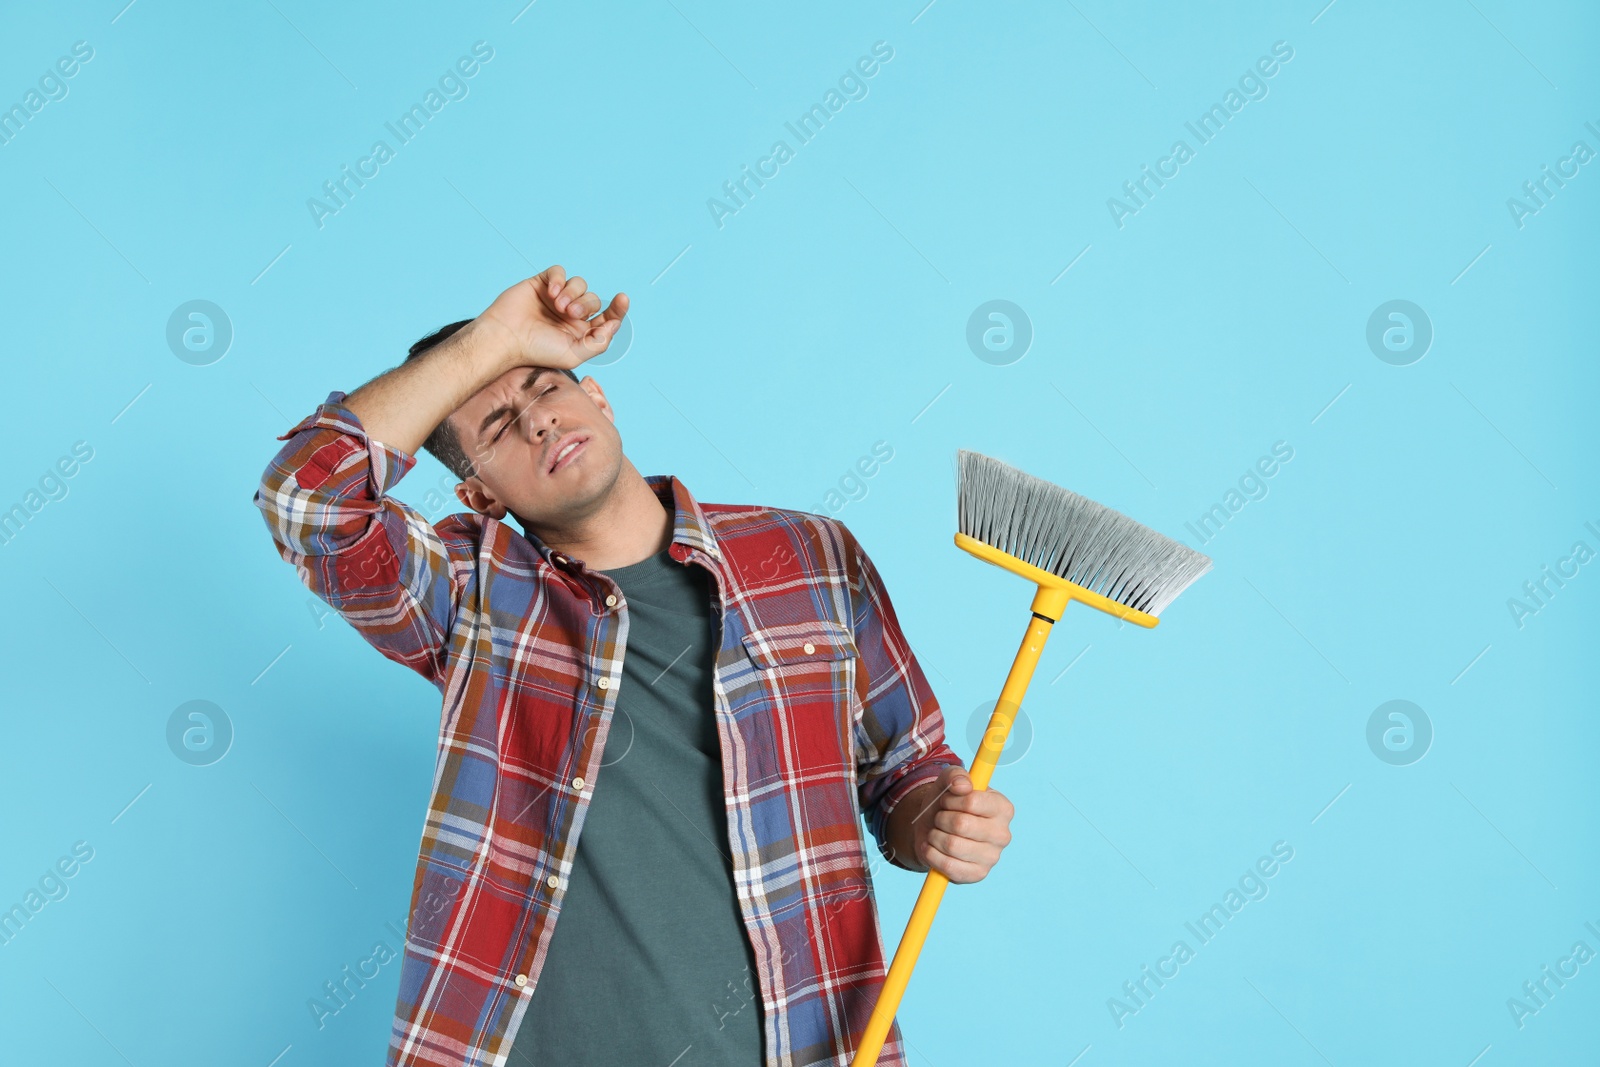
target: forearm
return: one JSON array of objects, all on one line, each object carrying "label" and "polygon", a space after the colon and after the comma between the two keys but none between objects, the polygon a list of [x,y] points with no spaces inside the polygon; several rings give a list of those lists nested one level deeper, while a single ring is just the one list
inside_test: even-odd
[{"label": "forearm", "polygon": [[475,548],[466,537],[441,535],[422,514],[387,494],[416,461],[395,447],[368,436],[337,390],[316,412],[280,438],[286,442],[265,470],[254,497],[282,559],[293,565],[304,586],[335,609],[377,650],[438,683],[444,668],[444,650]]},{"label": "forearm", "polygon": [[498,327],[477,318],[443,342],[358,388],[344,400],[371,438],[415,456],[427,436],[472,395],[511,368],[512,348]]}]

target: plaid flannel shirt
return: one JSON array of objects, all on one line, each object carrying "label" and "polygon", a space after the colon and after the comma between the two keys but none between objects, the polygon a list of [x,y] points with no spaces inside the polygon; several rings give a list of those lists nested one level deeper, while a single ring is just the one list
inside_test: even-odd
[{"label": "plaid flannel shirt", "polygon": [[[621,680],[629,617],[616,583],[502,521],[466,512],[433,523],[388,494],[416,458],[370,438],[338,391],[280,439],[288,441],[266,469],[255,497],[282,557],[377,650],[434,682],[443,696],[435,775],[414,881],[387,1066],[501,1067],[539,980],[605,746]],[[816,514],[756,506],[699,504],[676,477],[655,475],[646,481],[673,514],[671,558],[707,568],[716,580],[715,715],[722,755],[727,825],[737,898],[756,961],[764,1020],[765,1067],[848,1066],[882,984],[886,966],[861,819],[890,863],[887,817],[910,790],[962,761],[946,743],[940,707],[904,637],[876,568],[843,523]],[[898,1023],[881,1051],[881,1067],[904,1067]]]}]

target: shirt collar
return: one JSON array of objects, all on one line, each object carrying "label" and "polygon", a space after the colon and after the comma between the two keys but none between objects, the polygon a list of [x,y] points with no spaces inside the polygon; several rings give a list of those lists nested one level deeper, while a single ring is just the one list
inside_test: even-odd
[{"label": "shirt collar", "polygon": [[[645,481],[663,505],[673,512],[672,546],[682,545],[689,550],[699,550],[716,561],[721,562],[724,557],[702,508],[684,484],[673,475],[646,475]],[[518,525],[522,527],[524,537],[533,544],[547,563],[556,563],[552,558],[556,553],[518,519]],[[689,552],[681,550],[675,551],[670,545],[668,551],[681,562],[688,558]]]}]

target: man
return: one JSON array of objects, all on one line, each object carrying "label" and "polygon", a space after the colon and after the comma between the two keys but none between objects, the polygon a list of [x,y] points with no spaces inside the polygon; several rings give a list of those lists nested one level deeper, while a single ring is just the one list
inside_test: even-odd
[{"label": "man", "polygon": [[[347,395],[338,392],[286,434],[255,495],[282,557],[382,654],[419,672],[442,691],[441,743],[416,876],[388,1065],[629,1064],[792,1067],[849,1062],[887,969],[859,820],[864,817],[884,859],[909,871],[937,869],[959,884],[984,878],[1009,840],[1010,803],[997,791],[974,791],[873,564],[843,524],[819,515],[757,506],[699,504],[675,476],[642,476],[623,453],[614,413],[598,383],[571,370],[606,349],[629,307],[621,293],[604,309],[582,280],[555,266],[504,291],[480,316],[419,341],[403,364]],[[469,510],[433,524],[389,494],[422,446],[460,477],[456,495]],[[878,1060],[885,1067],[905,1064],[896,1027]]]}]

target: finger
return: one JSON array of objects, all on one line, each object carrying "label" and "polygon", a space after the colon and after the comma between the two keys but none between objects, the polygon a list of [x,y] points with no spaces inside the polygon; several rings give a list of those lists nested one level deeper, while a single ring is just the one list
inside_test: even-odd
[{"label": "finger", "polygon": [[921,860],[925,865],[945,876],[952,884],[967,884],[981,880],[987,873],[987,869],[978,864],[965,861],[952,857],[930,845]]},{"label": "finger", "polygon": [[929,828],[926,837],[926,842],[929,846],[954,859],[969,862],[977,862],[983,856],[983,850],[990,847],[983,842],[974,840],[936,828]]},{"label": "finger", "polygon": [[563,267],[559,265],[553,265],[536,277],[542,282],[541,293],[548,299],[553,301],[566,281],[566,274]]},{"label": "finger", "polygon": [[997,820],[968,813],[941,810],[934,815],[931,827],[952,836],[988,844],[1003,845],[1010,840],[1009,831]]},{"label": "finger", "polygon": [[565,313],[568,318],[574,321],[586,319],[599,310],[600,300],[596,294],[586,292],[570,301],[566,306]]},{"label": "finger", "polygon": [[591,346],[596,353],[603,350],[610,340],[616,329],[603,321],[596,321],[590,325],[582,339],[587,344]]},{"label": "finger", "polygon": [[629,306],[629,299],[625,293],[617,293],[601,317],[605,320],[621,320],[625,315]]},{"label": "finger", "polygon": [[603,320],[597,320],[591,331],[603,351],[611,342],[620,328],[620,320]]},{"label": "finger", "polygon": [[983,795],[982,791],[975,791],[971,793],[959,794],[952,791],[942,798],[941,808],[948,810],[973,812],[978,810],[978,805],[985,803],[980,799]]},{"label": "finger", "polygon": [[969,793],[950,798],[949,806],[960,811],[971,811],[988,816],[1001,816],[1008,820],[1016,811],[1009,797],[995,789],[974,789]]},{"label": "finger", "polygon": [[992,844],[946,833],[936,829],[930,829],[927,838],[927,844],[955,860],[986,865],[991,865],[999,859],[1000,849]]},{"label": "finger", "polygon": [[982,816],[1009,818],[1013,813],[1012,805],[1008,799],[1001,794],[988,790],[977,790],[965,795],[951,798],[949,803],[943,806],[949,809],[968,812]]},{"label": "finger", "polygon": [[556,297],[556,306],[558,310],[565,310],[570,302],[580,297],[587,292],[586,282],[580,275],[569,278]]},{"label": "finger", "polygon": [[944,766],[931,783],[937,788],[927,806],[933,808],[942,808],[952,801],[958,794],[952,792],[956,777],[963,773],[963,768],[956,766]]},{"label": "finger", "polygon": [[566,311],[568,315],[577,318],[588,319],[599,311],[601,302],[598,294],[586,293],[568,305]]},{"label": "finger", "polygon": [[602,320],[597,322],[581,337],[573,339],[571,346],[581,359],[587,359],[604,352],[617,328],[613,322]]}]

